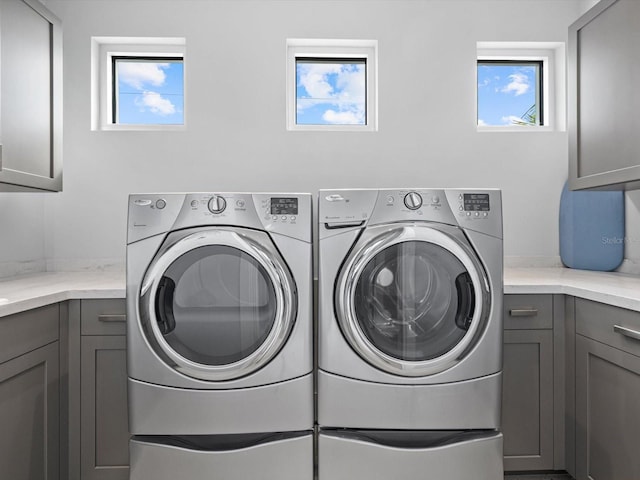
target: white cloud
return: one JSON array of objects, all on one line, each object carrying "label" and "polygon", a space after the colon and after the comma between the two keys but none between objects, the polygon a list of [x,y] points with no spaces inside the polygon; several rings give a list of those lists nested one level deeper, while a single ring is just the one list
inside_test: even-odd
[{"label": "white cloud", "polygon": [[508,115],[510,116],[505,116],[501,119],[504,125],[510,125],[519,124],[523,123],[523,119],[521,117],[514,115]]},{"label": "white cloud", "polygon": [[327,109],[324,113],[322,117],[324,121],[331,124],[350,125],[356,124],[356,125],[364,123],[364,111],[341,111],[337,112],[331,109]]},{"label": "white cloud", "polygon": [[515,73],[510,75],[509,74],[510,83],[503,87],[501,91],[504,93],[513,93],[517,96],[527,93],[530,87],[529,78],[526,74],[522,73]]},{"label": "white cloud", "polygon": [[298,67],[300,85],[302,85],[310,97],[316,99],[326,99],[334,97],[334,90],[328,79],[330,74],[338,74],[340,71],[340,64],[310,63],[300,63]]},{"label": "white cloud", "polygon": [[488,126],[488,125],[484,120],[480,119],[478,119],[478,121],[477,125],[480,126]]},{"label": "white cloud", "polygon": [[163,69],[169,68],[170,64],[166,63],[138,62],[118,62],[118,76],[119,80],[135,89],[140,90],[144,88],[145,84],[149,84],[157,87],[163,85],[166,79],[166,75]]},{"label": "white cloud", "polygon": [[136,106],[140,107],[143,111],[148,108],[151,113],[163,116],[171,115],[177,112],[175,106],[171,102],[171,101],[161,96],[159,93],[150,91],[144,91],[141,97],[137,97],[135,101]]},{"label": "white cloud", "polygon": [[320,103],[331,103],[337,105],[344,103],[350,104],[364,102],[366,90],[365,68],[364,64],[316,63],[298,63],[299,85],[305,88],[308,98],[298,99],[298,105],[303,108]]}]

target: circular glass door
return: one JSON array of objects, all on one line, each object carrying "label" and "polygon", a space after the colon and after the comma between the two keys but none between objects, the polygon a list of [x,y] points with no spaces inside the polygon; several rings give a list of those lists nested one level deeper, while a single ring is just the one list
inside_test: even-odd
[{"label": "circular glass door", "polygon": [[165,362],[186,375],[207,380],[226,380],[247,375],[268,363],[284,344],[295,320],[296,303],[294,283],[284,262],[266,234],[250,231],[215,229],[189,235],[179,240],[160,255],[150,269],[142,289],[141,310],[148,312],[143,317],[147,336],[152,346]]},{"label": "circular glass door", "polygon": [[352,347],[369,363],[390,373],[406,376],[422,376],[440,372],[456,364],[472,344],[483,323],[488,299],[486,282],[481,279],[482,269],[458,240],[436,229],[422,226],[387,227],[371,229],[366,238],[361,239],[347,261],[338,280],[336,291],[336,311],[341,328]]}]

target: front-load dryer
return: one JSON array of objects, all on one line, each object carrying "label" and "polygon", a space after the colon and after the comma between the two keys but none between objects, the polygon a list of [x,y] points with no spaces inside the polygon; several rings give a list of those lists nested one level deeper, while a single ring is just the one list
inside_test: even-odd
[{"label": "front-load dryer", "polygon": [[433,477],[461,480],[502,478],[502,437],[500,432],[502,347],[503,254],[501,192],[494,189],[362,189],[358,190],[322,190],[319,194],[318,384],[319,470],[320,480],[358,479],[395,477],[401,480],[415,478],[420,471],[432,470]]},{"label": "front-load dryer", "polygon": [[311,478],[313,465],[313,362],[311,196],[307,194],[193,193],[185,194],[136,194],[129,197],[127,253],[127,345],[131,478],[174,479],[178,477],[204,480],[207,471],[236,472],[219,477],[227,479],[262,478],[273,480]]}]

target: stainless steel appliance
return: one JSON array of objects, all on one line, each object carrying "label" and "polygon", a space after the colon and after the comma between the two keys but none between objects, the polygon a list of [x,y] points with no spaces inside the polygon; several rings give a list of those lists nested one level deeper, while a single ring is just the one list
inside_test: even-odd
[{"label": "stainless steel appliance", "polygon": [[503,476],[500,424],[501,402],[503,259],[501,191],[480,189],[417,189],[361,190],[321,190],[319,196],[318,403],[318,467],[320,480],[339,480],[443,478],[450,480],[494,480]]},{"label": "stainless steel appliance", "polygon": [[313,473],[313,370],[311,198],[309,194],[192,193],[186,194],[136,194],[129,197],[127,256],[128,378],[131,479],[174,480],[181,477],[196,480],[214,478],[235,479],[311,480]]}]

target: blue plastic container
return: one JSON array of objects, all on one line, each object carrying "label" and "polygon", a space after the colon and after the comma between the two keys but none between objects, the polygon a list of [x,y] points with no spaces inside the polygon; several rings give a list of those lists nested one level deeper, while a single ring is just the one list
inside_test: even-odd
[{"label": "blue plastic container", "polygon": [[560,254],[562,262],[566,267],[578,269],[602,271],[610,271],[616,269],[622,262],[624,258],[625,228],[624,191],[570,191],[566,182],[561,195],[559,224]]}]

